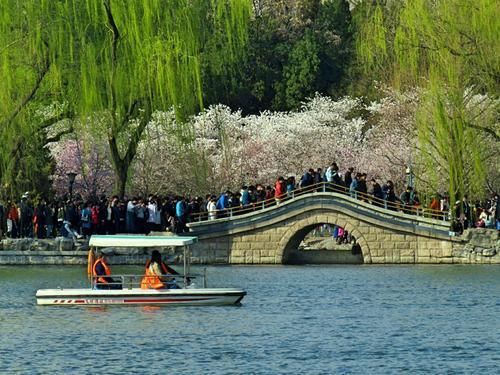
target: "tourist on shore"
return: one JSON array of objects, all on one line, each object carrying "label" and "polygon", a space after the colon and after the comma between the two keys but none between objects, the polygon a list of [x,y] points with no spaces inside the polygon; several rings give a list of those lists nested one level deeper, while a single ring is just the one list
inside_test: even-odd
[{"label": "tourist on shore", "polygon": [[90,211],[91,209],[91,233],[94,234],[99,233],[100,217],[100,210],[98,202],[95,201],[91,203]]},{"label": "tourist on shore", "polygon": [[87,201],[81,211],[81,227],[82,233],[85,237],[89,237],[92,233],[91,210],[91,202]]},{"label": "tourist on shore", "polygon": [[475,224],[476,228],[484,228],[491,227],[491,221],[488,210],[480,208],[478,208],[478,218]]},{"label": "tourist on shore", "polygon": [[4,231],[5,231],[6,215],[6,210],[1,200],[0,202],[0,239],[3,238]]},{"label": "tourist on shore", "polygon": [[153,231],[157,231],[159,226],[160,216],[160,212],[158,209],[157,200],[156,196],[149,195],[147,207],[148,211],[147,228],[148,233]]},{"label": "tourist on shore", "polygon": [[66,237],[75,239],[83,237],[77,230],[80,220],[79,214],[78,214],[76,205],[72,201],[68,201],[65,208],[64,213],[63,228],[64,230],[62,234]]},{"label": "tourist on shore", "polygon": [[466,195],[465,194],[462,200],[462,204],[461,207],[463,215],[463,228],[464,230],[470,228],[468,227],[472,227],[473,222],[472,217],[472,212],[471,207],[468,201],[468,196]]},{"label": "tourist on shore", "polygon": [[496,229],[500,231],[500,202],[499,195],[495,192],[492,202],[490,210],[490,212],[493,218],[494,218],[495,224]]},{"label": "tourist on shore", "polygon": [[455,215],[454,219],[452,222],[452,231],[459,234],[459,235],[463,233],[464,229],[464,215],[463,215],[461,202],[462,201],[458,200],[455,203],[454,207]]},{"label": "tourist on shore", "polygon": [[187,205],[185,201],[185,198],[183,197],[178,196],[176,199],[176,216],[175,214],[176,222],[176,228],[175,233],[183,233],[186,229],[186,219],[188,215]]},{"label": "tourist on shore", "polygon": [[128,201],[127,205],[126,216],[126,228],[128,233],[135,233],[136,231],[136,209],[137,199],[138,198],[134,197],[132,199]]},{"label": "tourist on shore", "polygon": [[19,235],[19,210],[15,203],[15,202],[8,201],[7,206],[7,233],[8,237],[13,238],[17,238]]},{"label": "tourist on shore", "polygon": [[136,219],[135,223],[136,227],[136,232],[140,234],[145,234],[147,231],[146,227],[146,223],[149,213],[149,211],[145,204],[144,200],[141,198],[139,198],[138,203],[135,207],[135,215]]},{"label": "tourist on shore", "polygon": [[21,197],[21,201],[19,206],[20,214],[19,216],[21,237],[33,237],[33,220],[34,210],[30,198],[28,191]]},{"label": "tourist on shore", "polygon": [[46,205],[47,213],[47,221],[46,232],[47,238],[53,238],[56,236],[55,231],[57,227],[57,217],[55,209],[56,205],[55,202],[50,202],[50,203]]},{"label": "tourist on shore", "polygon": [[34,233],[37,239],[42,239],[46,238],[47,226],[46,228],[47,222],[47,215],[48,217],[47,210],[45,200],[41,199],[38,204],[34,210],[33,225],[34,223]]}]

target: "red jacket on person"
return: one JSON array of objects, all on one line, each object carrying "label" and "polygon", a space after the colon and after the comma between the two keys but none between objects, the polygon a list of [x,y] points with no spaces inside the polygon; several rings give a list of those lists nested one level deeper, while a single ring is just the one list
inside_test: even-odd
[{"label": "red jacket on person", "polygon": [[287,193],[286,189],[286,185],[284,181],[282,181],[278,180],[275,185],[275,197],[278,198],[283,198]]}]

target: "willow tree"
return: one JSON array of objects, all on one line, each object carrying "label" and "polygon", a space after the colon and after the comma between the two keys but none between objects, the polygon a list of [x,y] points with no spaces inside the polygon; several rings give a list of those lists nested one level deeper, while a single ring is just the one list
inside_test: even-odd
[{"label": "willow tree", "polygon": [[467,193],[474,193],[484,189],[485,170],[483,148],[480,140],[487,138],[495,140],[497,149],[500,138],[498,124],[498,104],[500,68],[500,10],[497,0],[411,0],[413,1],[364,2],[356,8],[358,22],[357,51],[367,73],[390,71],[389,81],[397,87],[411,86],[424,88],[425,94],[417,117],[419,154],[436,179],[447,179],[452,200],[460,199]]},{"label": "willow tree", "polygon": [[[246,31],[252,7],[249,0],[27,0],[3,0],[0,4],[0,97],[2,105],[0,121],[8,143],[0,155],[4,171],[12,167],[12,156],[21,133],[25,142],[38,133],[45,127],[68,117],[86,120],[97,115],[107,120],[107,137],[117,178],[117,192],[124,194],[130,166],[134,158],[144,130],[154,110],[174,107],[180,119],[203,107],[201,63],[204,58],[212,59],[215,66],[225,67],[236,62],[246,41]],[[49,116],[37,117],[35,108],[55,101],[61,103],[62,110]],[[217,54],[207,50],[207,46],[217,49]],[[212,38],[217,38],[217,43],[208,43]]]}]

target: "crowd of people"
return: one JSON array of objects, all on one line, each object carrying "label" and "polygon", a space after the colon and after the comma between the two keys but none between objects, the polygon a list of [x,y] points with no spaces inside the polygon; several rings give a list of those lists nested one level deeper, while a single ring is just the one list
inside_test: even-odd
[{"label": "crowd of people", "polygon": [[[219,195],[208,194],[204,197],[189,197],[176,195],[139,197],[123,197],[102,195],[98,198],[85,200],[80,196],[49,201],[42,198],[34,202],[29,192],[24,193],[19,202],[9,201],[0,204],[0,237],[5,236],[12,238],[25,237],[50,238],[58,236],[81,238],[96,234],[136,233],[145,234],[156,231],[168,231],[179,233],[187,231],[186,224],[191,221],[212,220],[230,215],[235,215],[276,204],[312,189],[340,192],[384,208],[412,213],[424,206],[413,186],[408,186],[400,195],[396,194],[393,181],[388,181],[382,185],[373,178],[368,181],[366,173],[356,172],[351,168],[341,174],[336,163],[332,163],[323,173],[322,168],[306,170],[298,182],[294,176],[278,177],[274,185],[255,184],[242,186],[240,190],[235,192],[228,189]],[[471,204],[465,196],[462,201],[455,202],[454,217],[450,217],[451,208],[448,196],[437,194],[426,208],[431,217],[451,220],[454,231],[459,232],[471,227],[500,228],[498,193],[490,199]]]}]

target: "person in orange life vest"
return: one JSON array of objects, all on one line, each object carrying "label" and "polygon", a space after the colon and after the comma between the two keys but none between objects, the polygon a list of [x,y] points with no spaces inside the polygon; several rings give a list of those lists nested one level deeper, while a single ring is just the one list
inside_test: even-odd
[{"label": "person in orange life vest", "polygon": [[161,255],[158,250],[153,250],[151,259],[146,263],[145,270],[145,275],[141,282],[141,289],[154,289],[171,288],[173,289],[178,288],[176,284],[174,279],[170,277],[165,277],[165,275],[178,275],[178,272],[177,272],[162,261]]},{"label": "person in orange life vest", "polygon": [[92,270],[92,274],[94,277],[94,281],[96,289],[122,289],[122,286],[120,282],[110,277],[111,273],[111,269],[108,264],[108,258],[104,253],[99,253],[97,259],[94,263]]}]

